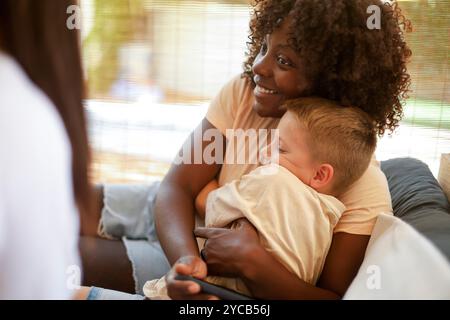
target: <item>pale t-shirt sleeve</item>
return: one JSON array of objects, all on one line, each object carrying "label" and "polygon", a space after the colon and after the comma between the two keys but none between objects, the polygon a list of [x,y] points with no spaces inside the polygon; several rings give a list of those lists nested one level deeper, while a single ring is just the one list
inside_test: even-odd
[{"label": "pale t-shirt sleeve", "polygon": [[391,200],[387,180],[381,169],[378,161],[373,158],[368,168],[361,178],[355,183],[349,189],[340,199],[346,207],[346,209],[335,228],[333,233],[343,232],[360,235],[371,235],[372,231],[377,219],[378,215],[382,213],[392,214],[392,209]]},{"label": "pale t-shirt sleeve", "polygon": [[220,130],[223,135],[225,135],[227,129],[233,128],[233,124],[236,117],[236,113],[242,96],[245,89],[246,80],[239,75],[235,77],[225,85],[211,102],[205,118],[215,127]]}]

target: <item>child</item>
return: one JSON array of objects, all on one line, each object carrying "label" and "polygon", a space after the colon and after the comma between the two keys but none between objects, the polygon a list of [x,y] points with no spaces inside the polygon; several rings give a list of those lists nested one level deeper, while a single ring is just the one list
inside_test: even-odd
[{"label": "child", "polygon": [[[256,169],[241,178],[225,185],[209,194],[207,200],[205,222],[207,227],[233,227],[233,222],[241,218],[246,218],[252,223],[259,233],[261,243],[270,252],[289,270],[305,281],[314,285],[320,276],[332,239],[334,227],[345,209],[344,205],[337,199],[353,183],[362,176],[368,166],[376,146],[376,133],[373,122],[364,112],[357,108],[340,106],[328,100],[317,98],[303,98],[286,102],[287,111],[278,124],[279,136],[279,161]],[[234,278],[207,277],[206,281],[223,286],[248,295],[251,295],[242,280]],[[148,281],[143,289],[149,298],[166,295],[164,279]]]}]

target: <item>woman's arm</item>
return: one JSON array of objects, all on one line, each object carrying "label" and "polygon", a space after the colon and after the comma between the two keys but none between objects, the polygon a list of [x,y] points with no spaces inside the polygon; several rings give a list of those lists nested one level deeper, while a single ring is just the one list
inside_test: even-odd
[{"label": "woman's arm", "polygon": [[260,252],[265,250],[261,247],[253,252],[248,261],[250,264],[243,269],[243,280],[250,289],[257,297],[265,299],[338,299],[342,298],[356,275],[362,262],[369,237],[344,233],[338,233],[333,238],[333,242],[330,250],[321,276],[316,286],[311,285],[301,280],[287,270],[281,263],[268,253]]},{"label": "woman's arm", "polygon": [[[163,249],[170,263],[173,264],[179,259],[184,256],[199,256],[196,240],[193,233],[195,221],[194,201],[197,195],[207,183],[214,179],[220,170],[221,164],[205,164],[202,158],[201,164],[174,164],[164,179],[161,185],[156,199],[155,208],[155,214],[156,230]],[[204,119],[200,125],[196,128],[187,141],[180,152],[183,157],[182,150],[190,150],[190,156],[191,163],[194,163],[195,146],[200,146],[202,157],[204,149],[212,142],[203,142],[202,133],[209,129],[215,129],[213,125]],[[225,138],[221,135],[219,135],[224,139],[220,142],[225,149]]]},{"label": "woman's arm", "polygon": [[262,299],[338,299],[342,298],[357,272],[363,260],[369,237],[344,233],[334,234],[333,241],[321,276],[316,287],[306,283],[290,272],[274,257],[259,244],[258,237],[250,223],[242,219],[239,227],[233,230],[223,229],[212,229],[200,228],[196,230],[196,235],[208,239],[205,249],[209,274],[218,274],[224,276],[235,276],[241,278],[255,297]]},{"label": "woman's arm", "polygon": [[365,253],[370,237],[369,235],[359,235],[342,232],[339,232],[334,234],[331,247],[326,259],[325,265],[317,284],[320,288],[326,289],[335,292],[341,297],[343,297],[356,275],[364,259]]}]

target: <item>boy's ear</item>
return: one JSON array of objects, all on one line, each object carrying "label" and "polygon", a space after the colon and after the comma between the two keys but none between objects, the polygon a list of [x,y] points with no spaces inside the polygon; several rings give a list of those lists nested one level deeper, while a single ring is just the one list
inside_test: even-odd
[{"label": "boy's ear", "polygon": [[315,189],[323,188],[329,185],[334,175],[334,168],[329,164],[321,164],[317,169],[316,173],[312,180],[311,181],[311,187]]}]

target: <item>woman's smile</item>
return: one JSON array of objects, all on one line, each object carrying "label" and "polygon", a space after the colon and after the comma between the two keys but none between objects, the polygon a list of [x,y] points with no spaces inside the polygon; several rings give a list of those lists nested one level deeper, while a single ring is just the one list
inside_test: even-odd
[{"label": "woman's smile", "polygon": [[260,116],[265,117],[280,117],[284,114],[285,110],[281,110],[281,106],[285,100],[285,96],[278,91],[268,87],[257,83],[254,89],[255,102],[254,109]]},{"label": "woman's smile", "polygon": [[255,98],[258,103],[264,104],[270,102],[268,103],[272,103],[276,102],[279,103],[282,98],[282,96],[278,91],[271,88],[267,86],[262,85],[258,83],[257,83],[255,87],[254,92]]},{"label": "woman's smile", "polygon": [[277,94],[279,93],[275,90],[270,89],[263,86],[259,84],[257,84],[254,91],[255,91],[255,95],[272,95]]}]

